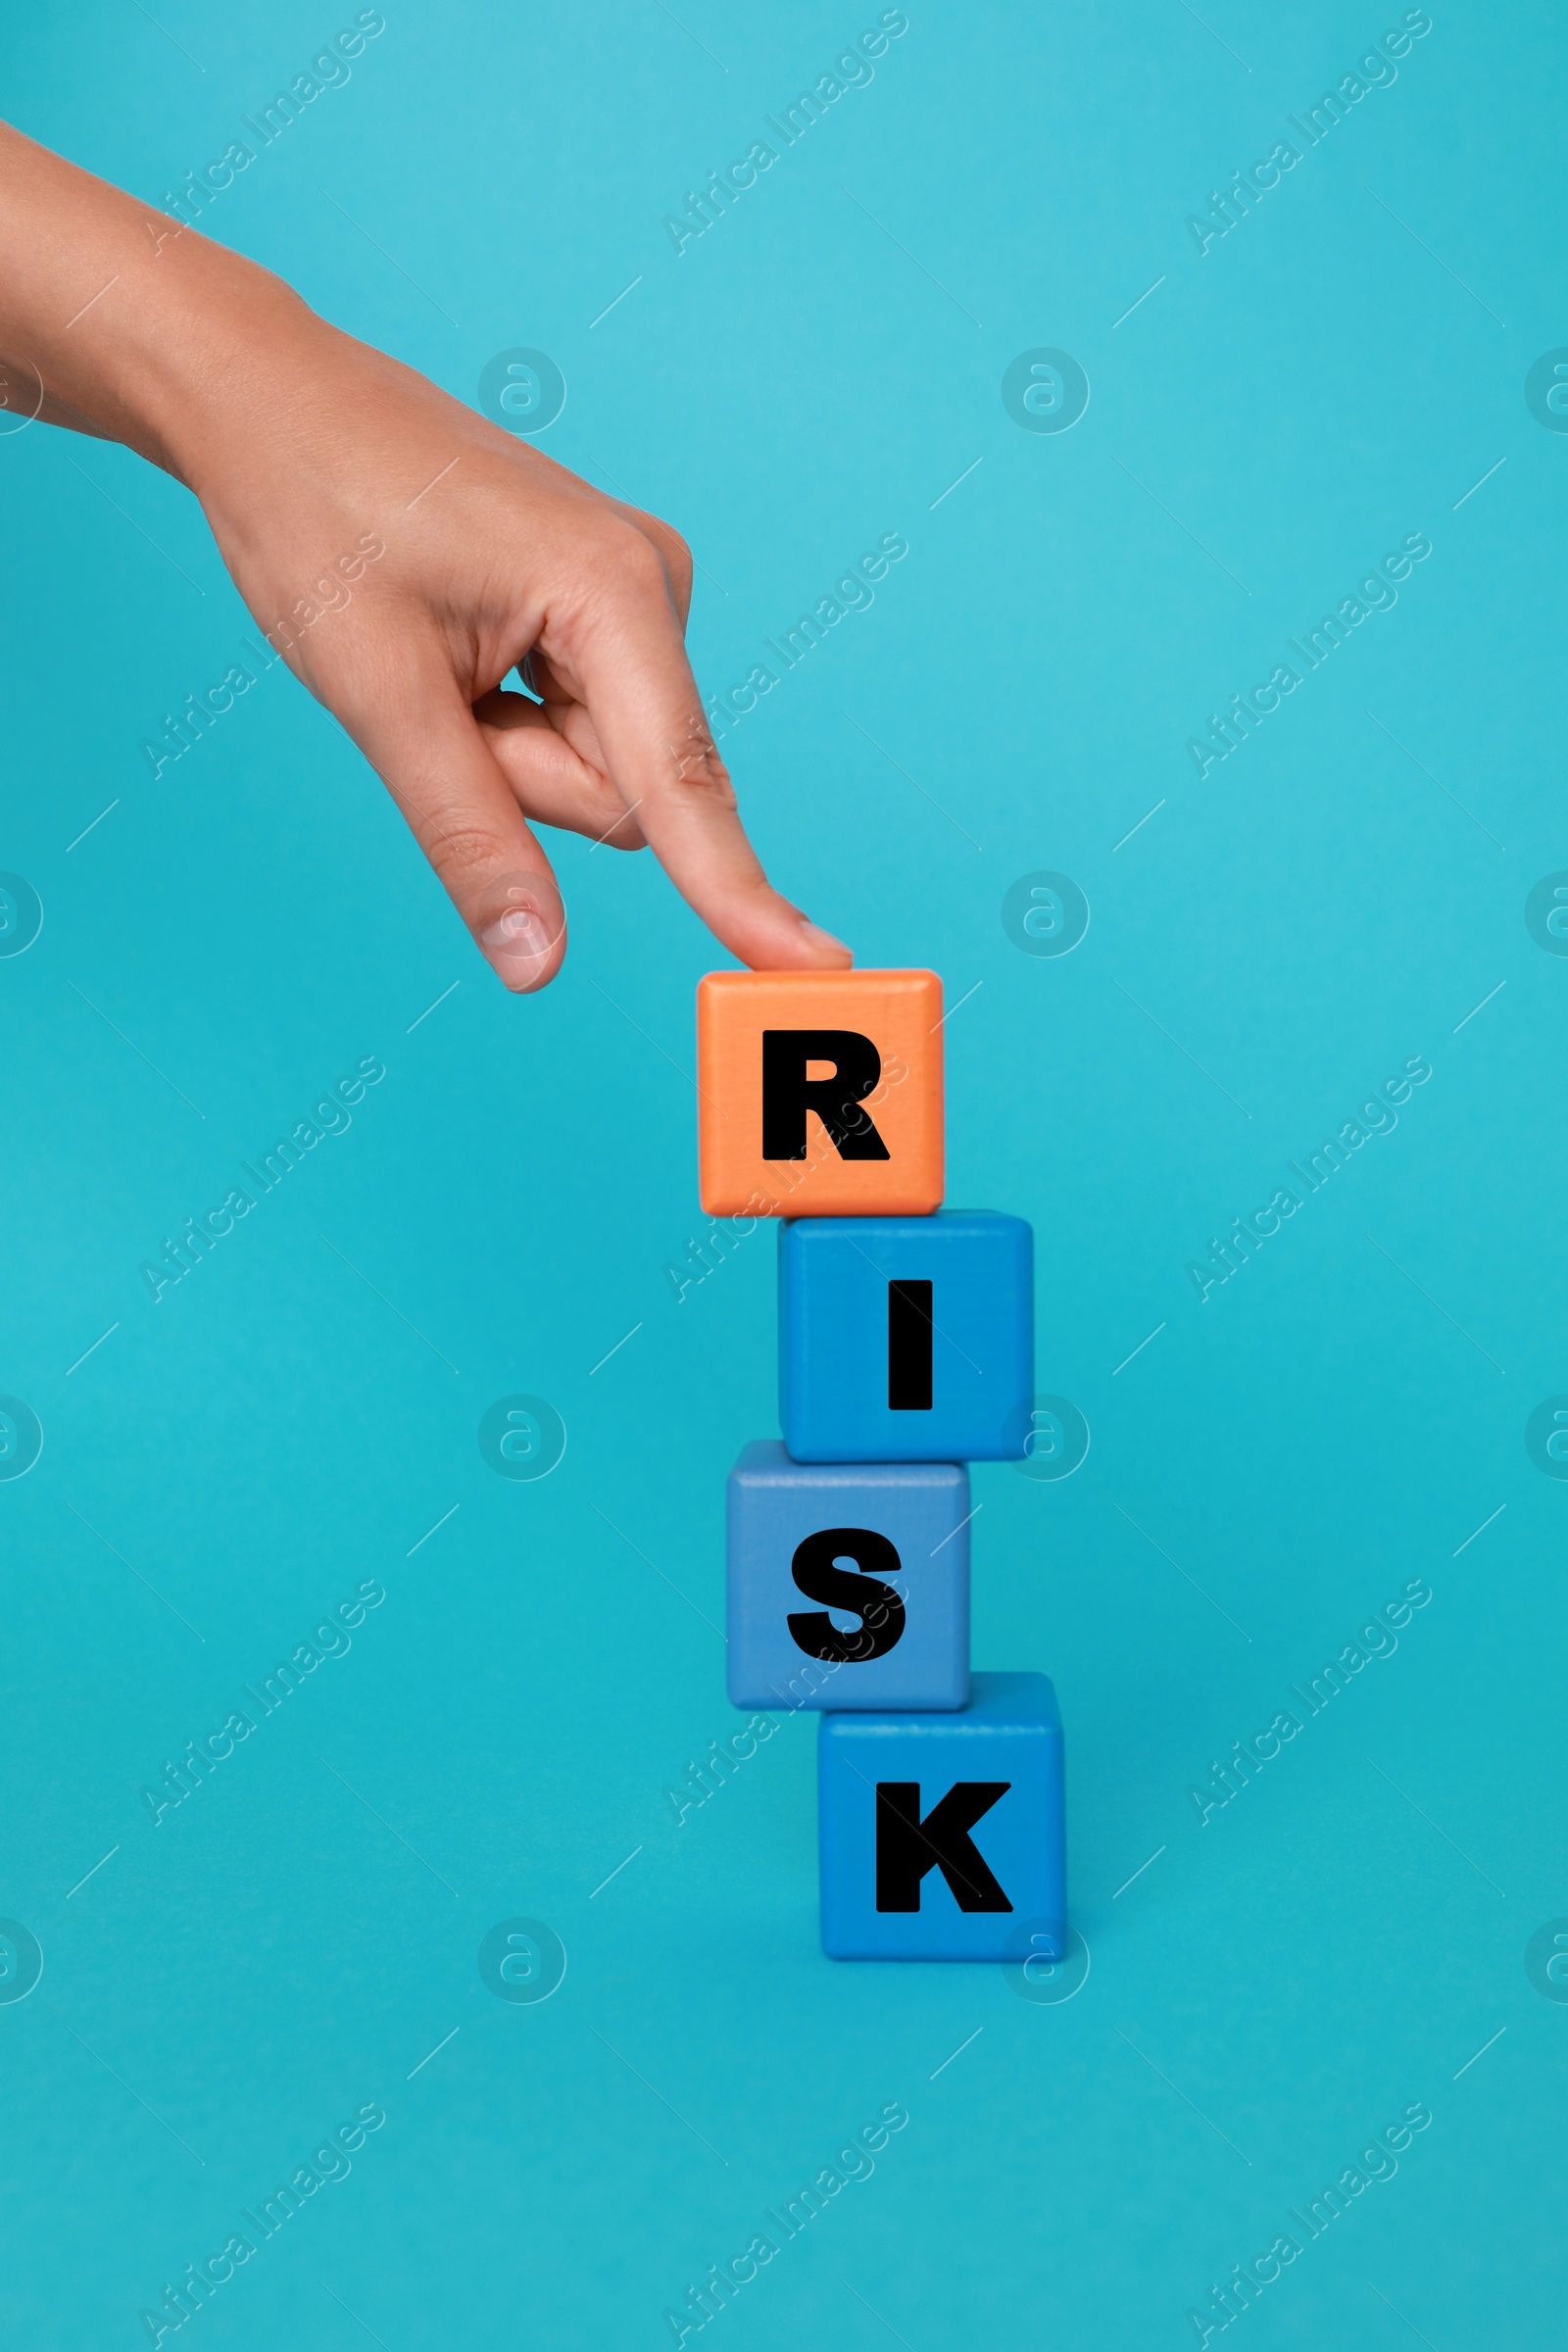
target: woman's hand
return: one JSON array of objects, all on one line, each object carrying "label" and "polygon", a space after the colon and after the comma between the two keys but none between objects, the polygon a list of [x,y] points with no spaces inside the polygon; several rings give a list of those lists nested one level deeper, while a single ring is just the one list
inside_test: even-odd
[{"label": "woman's hand", "polygon": [[[123,440],[182,478],[199,496],[225,563],[257,622],[379,772],[481,949],[509,989],[531,991],[554,977],[566,948],[561,893],[528,818],[626,850],[649,844],[686,900],[739,960],[761,968],[847,967],[852,955],[772,890],[747,838],[683,649],[692,562],[669,525],[608,497],[392,360],[324,324],[276,278],[0,128],[0,365],[17,390],[41,382],[44,418]],[[499,691],[501,679],[525,659],[542,703]]]}]

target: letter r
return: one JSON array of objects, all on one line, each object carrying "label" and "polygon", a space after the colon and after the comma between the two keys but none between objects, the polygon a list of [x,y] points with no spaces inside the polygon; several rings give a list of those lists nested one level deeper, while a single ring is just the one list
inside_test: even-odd
[{"label": "letter r", "polygon": [[[881,1056],[874,1043],[863,1034],[843,1030],[779,1029],[762,1032],[762,1158],[777,1161],[807,1158],[807,1110],[815,1111],[842,1159],[887,1160],[891,1156],[868,1113],[852,1114],[876,1086],[881,1072]],[[812,1059],[833,1061],[833,1075],[813,1080],[807,1074]]]}]

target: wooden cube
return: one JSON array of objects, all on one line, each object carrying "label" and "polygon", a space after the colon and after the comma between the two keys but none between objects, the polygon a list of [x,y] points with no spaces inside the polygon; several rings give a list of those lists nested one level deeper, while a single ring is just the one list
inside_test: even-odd
[{"label": "wooden cube", "polygon": [[932,971],[710,973],[698,989],[698,1063],[701,1199],[711,1215],[924,1215],[940,1205],[944,1181],[941,981]]}]

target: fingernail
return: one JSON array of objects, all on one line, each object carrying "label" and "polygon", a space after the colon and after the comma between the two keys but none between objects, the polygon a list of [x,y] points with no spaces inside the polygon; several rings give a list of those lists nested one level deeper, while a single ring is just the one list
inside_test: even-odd
[{"label": "fingernail", "polygon": [[535,878],[501,885],[502,910],[477,934],[480,949],[506,986],[514,993],[526,993],[544,983],[565,924],[558,894]]},{"label": "fingernail", "polygon": [[852,952],[847,945],[802,915],[800,919],[803,938],[814,949],[851,956]]}]

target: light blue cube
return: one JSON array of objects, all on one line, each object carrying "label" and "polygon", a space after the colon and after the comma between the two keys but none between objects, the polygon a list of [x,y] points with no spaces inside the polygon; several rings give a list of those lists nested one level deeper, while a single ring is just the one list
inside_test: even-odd
[{"label": "light blue cube", "polygon": [[1054,1688],[1043,1674],[975,1673],[968,1707],[952,1714],[824,1712],[818,1731],[820,1901],[822,1949],[833,1959],[990,1960],[1061,1959],[1067,1951],[1062,1730]]},{"label": "light blue cube", "polygon": [[750,1709],[957,1709],[969,1695],[969,1481],[957,1463],[798,1464],[776,1440],[748,1445],[729,1476],[727,1500],[727,1687],[733,1704]]},{"label": "light blue cube", "polygon": [[780,1419],[788,1453],[799,1462],[965,1461],[1023,1457],[1033,1395],[1032,1232],[1022,1219],[985,1212],[942,1211],[927,1217],[800,1218],[780,1229]]}]

